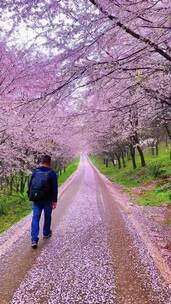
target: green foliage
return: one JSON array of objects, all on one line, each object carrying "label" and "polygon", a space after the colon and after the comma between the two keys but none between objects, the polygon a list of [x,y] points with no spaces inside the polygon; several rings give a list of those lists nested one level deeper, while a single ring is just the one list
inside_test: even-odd
[{"label": "green foliage", "polygon": [[150,166],[149,167],[149,171],[152,176],[156,178],[162,176],[166,173],[166,169],[164,168],[163,167],[162,163],[158,162],[160,163],[153,164]]},{"label": "green foliage", "polygon": [[2,202],[0,202],[0,216],[7,215],[7,210],[6,205]]}]

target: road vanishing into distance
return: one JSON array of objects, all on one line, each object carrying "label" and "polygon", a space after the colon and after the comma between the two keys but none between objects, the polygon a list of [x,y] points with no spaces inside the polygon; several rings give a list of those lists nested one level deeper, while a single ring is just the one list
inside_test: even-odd
[{"label": "road vanishing into distance", "polygon": [[86,157],[82,157],[78,169],[60,191],[59,204],[53,215],[53,237],[47,241],[41,238],[38,250],[30,249],[30,215],[0,236],[0,304],[10,303],[15,304],[37,304],[41,303],[74,304],[157,304],[171,304],[171,295],[169,287],[164,281],[161,276],[148,252],[147,248],[140,238],[123,210],[111,194],[104,179],[92,165]]}]

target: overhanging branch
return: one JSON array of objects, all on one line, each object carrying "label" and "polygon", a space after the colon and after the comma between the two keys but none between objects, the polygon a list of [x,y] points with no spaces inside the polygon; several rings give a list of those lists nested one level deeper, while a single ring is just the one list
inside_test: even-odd
[{"label": "overhanging branch", "polygon": [[101,11],[101,13],[105,14],[111,21],[115,21],[116,22],[116,26],[120,27],[120,28],[133,37],[142,42],[146,44],[147,45],[151,46],[156,52],[169,61],[171,61],[171,56],[163,50],[155,43],[148,38],[142,36],[131,29],[118,20],[118,18],[110,14],[99,5],[96,0],[88,0]]}]

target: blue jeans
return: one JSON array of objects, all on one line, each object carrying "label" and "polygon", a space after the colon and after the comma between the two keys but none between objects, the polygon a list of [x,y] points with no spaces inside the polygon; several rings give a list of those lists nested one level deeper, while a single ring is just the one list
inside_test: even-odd
[{"label": "blue jeans", "polygon": [[52,209],[51,202],[45,202],[44,204],[40,205],[33,202],[32,206],[33,208],[33,214],[31,228],[31,235],[32,241],[34,241],[38,242],[39,240],[39,223],[42,211],[44,210],[44,218],[43,235],[45,236],[49,235],[51,226],[51,221]]}]

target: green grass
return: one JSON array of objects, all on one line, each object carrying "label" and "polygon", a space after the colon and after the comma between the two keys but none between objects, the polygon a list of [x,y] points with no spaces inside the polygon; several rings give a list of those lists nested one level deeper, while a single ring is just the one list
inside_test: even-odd
[{"label": "green grass", "polygon": [[127,163],[127,167],[126,168],[118,169],[116,166],[115,168],[111,162],[109,162],[108,168],[103,164],[103,160],[101,158],[97,157],[91,157],[91,159],[95,166],[105,175],[113,182],[118,183],[124,186],[125,190],[127,190],[127,188],[137,187],[145,183],[150,181],[154,178],[148,174],[148,168],[138,168],[134,170],[132,169],[131,164],[130,162]]},{"label": "green grass", "polygon": [[[113,166],[112,162],[109,162],[109,166],[107,169],[103,162],[103,159],[97,156],[91,156],[91,159],[95,166],[114,183],[117,183],[122,185],[125,191],[131,192],[132,188],[138,187],[142,187],[156,179],[155,174],[157,174],[160,170],[158,179],[163,178],[166,176],[171,176],[171,169],[170,150],[163,145],[165,144],[161,144],[159,148],[159,156],[152,156],[150,148],[145,151],[145,158],[147,166],[143,169],[140,164],[140,160],[138,155],[136,155],[137,169],[132,169],[132,165],[131,161],[127,161],[126,168],[119,169]],[[166,179],[162,179],[162,185],[156,183],[156,187],[154,184],[154,189],[145,190],[143,194],[137,195],[134,198],[135,202],[142,205],[159,206],[171,202],[170,196],[171,190],[171,183]]]},{"label": "green grass", "polygon": [[[6,230],[21,219],[30,213],[32,209],[32,205],[30,201],[29,201],[26,192],[22,195],[18,193],[14,193],[13,195],[8,194],[4,194],[2,191],[0,194],[0,233],[4,232]],[[59,186],[63,184],[72,173],[76,170],[79,163],[79,159],[75,159],[66,169],[66,172],[59,176]]]},{"label": "green grass", "polygon": [[170,202],[170,195],[169,191],[164,191],[158,186],[157,185],[154,189],[149,191],[145,191],[145,193],[143,195],[136,198],[136,202],[141,205],[148,206],[160,206],[164,204],[169,204]]},{"label": "green grass", "polygon": [[1,233],[6,230],[12,225],[31,212],[31,204],[29,200],[28,199],[26,194],[22,195],[18,194],[9,195],[1,193],[0,198],[0,233]]},{"label": "green grass", "polygon": [[63,184],[71,175],[77,168],[79,163],[79,159],[74,160],[70,165],[69,163],[69,165],[66,169],[66,170],[63,174],[59,176],[58,180],[59,184],[59,186]]}]

